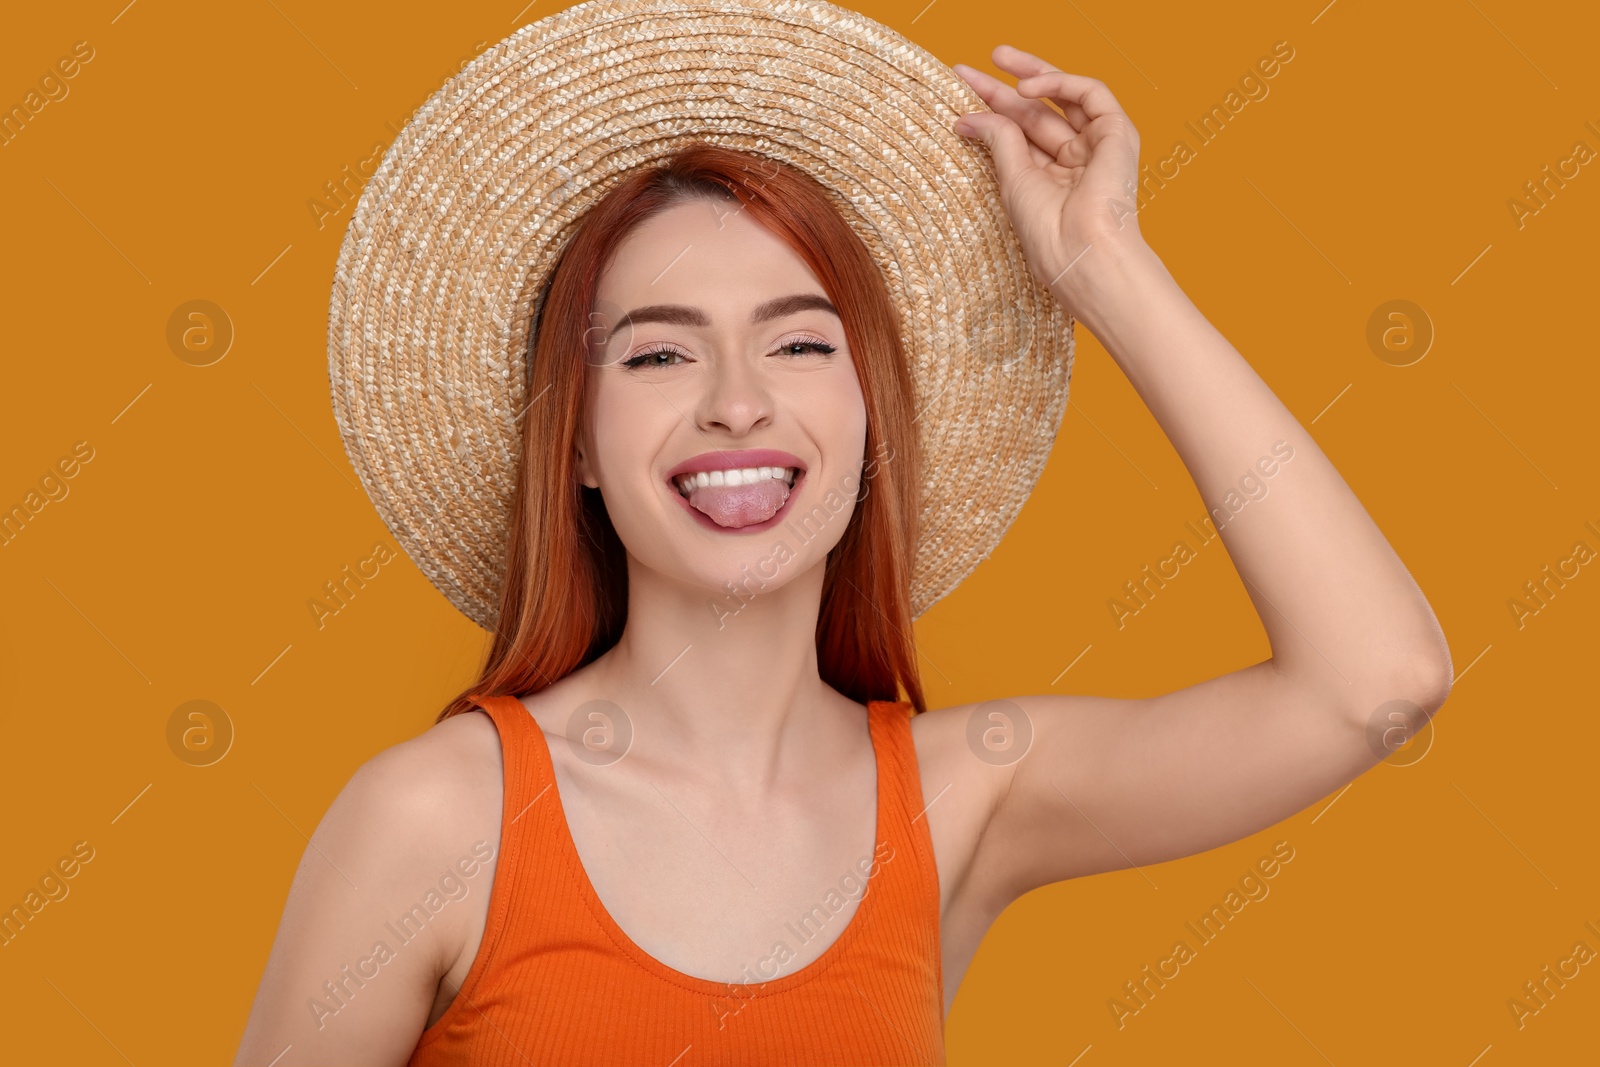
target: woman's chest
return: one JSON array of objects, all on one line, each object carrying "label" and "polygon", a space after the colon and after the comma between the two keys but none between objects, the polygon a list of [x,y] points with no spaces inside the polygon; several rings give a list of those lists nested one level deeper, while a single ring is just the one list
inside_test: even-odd
[{"label": "woman's chest", "polygon": [[[514,835],[546,804],[538,864],[566,864],[566,875],[551,882],[559,895],[541,902],[542,907],[588,913],[612,938],[676,973],[707,981],[750,984],[793,974],[819,962],[851,931],[870,885],[898,862],[903,870],[917,863],[908,835],[927,832],[937,870],[945,1009],[993,916],[981,915],[953,891],[969,868],[976,843],[976,798],[952,786],[958,767],[937,732],[927,731],[917,746],[923,804],[910,815],[907,836],[883,833],[873,756],[826,778],[827,788],[762,801],[688,781],[653,781],[610,773],[614,768],[577,767],[553,758],[555,781],[509,828]],[[440,983],[430,1023],[448,1007],[479,953],[491,894],[475,895],[458,954]]]},{"label": "woman's chest", "polygon": [[567,834],[580,862],[570,881],[572,891],[609,927],[645,954],[674,970],[704,980],[735,983],[760,982],[797,971],[820,959],[852,923],[872,878],[881,868],[873,777],[847,774],[831,790],[765,801],[688,786],[637,785],[578,788],[573,780],[564,794]]}]

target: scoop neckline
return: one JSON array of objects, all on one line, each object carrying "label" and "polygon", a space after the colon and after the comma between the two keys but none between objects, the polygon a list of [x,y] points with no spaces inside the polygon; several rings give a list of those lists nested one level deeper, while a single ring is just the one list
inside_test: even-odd
[{"label": "scoop neckline", "polygon": [[[877,896],[870,878],[859,902],[842,932],[817,958],[795,971],[756,983],[735,983],[695,976],[676,969],[647,952],[620,926],[605,906],[584,867],[571,831],[545,732],[519,696],[508,695],[524,712],[541,748],[540,757],[550,776],[549,791],[554,801],[552,815],[562,857],[586,907],[610,938],[636,963],[659,978],[702,994],[729,999],[752,999],[779,993],[813,980],[838,961],[858,937]],[[867,703],[869,739],[874,754],[876,806],[874,828],[873,853],[887,837],[887,755],[879,700]]]}]

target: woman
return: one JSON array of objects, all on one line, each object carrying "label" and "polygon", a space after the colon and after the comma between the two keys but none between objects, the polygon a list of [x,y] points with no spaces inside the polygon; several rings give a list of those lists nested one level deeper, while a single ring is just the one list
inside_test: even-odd
[{"label": "woman", "polygon": [[[1141,237],[1134,209],[1138,136],[1106,86],[1004,45],[992,57],[1018,84],[957,68],[992,111],[965,115],[954,128],[988,146],[1008,213],[1035,277],[1105,344],[1171,438],[1207,501],[1219,501],[1266,456],[1282,457],[1271,502],[1244,511],[1222,534],[1272,642],[1272,659],[1171,693],[1142,700],[1043,695],[924,711],[906,608],[917,452],[910,393],[870,261],[802,178],[781,167],[727,188],[749,159],[715,147],[686,151],[671,168],[624,183],[591,211],[550,286],[535,355],[526,447],[553,453],[519,484],[500,630],[482,676],[429,730],[364,764],[329,809],[295,878],[237,1063],[608,1062],[943,1062],[942,1021],[982,935],[1011,900],[1051,882],[1203,852],[1272,825],[1350,781],[1386,754],[1367,740],[1374,713],[1400,707],[1412,732],[1444,702],[1453,673],[1429,605],[1355,497],[1294,417],[1190,302]],[[767,567],[748,566],[795,514],[819,516]],[[1026,751],[996,759],[984,733],[1026,734]],[[793,227],[836,240],[826,256],[796,239]]]}]

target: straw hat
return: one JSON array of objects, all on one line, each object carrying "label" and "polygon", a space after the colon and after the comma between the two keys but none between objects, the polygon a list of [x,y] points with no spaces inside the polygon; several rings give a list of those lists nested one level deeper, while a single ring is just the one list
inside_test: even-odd
[{"label": "straw hat", "polygon": [[959,115],[988,107],[954,71],[904,36],[858,13],[818,0],[591,0],[527,25],[481,53],[421,106],[387,151],[355,209],[337,261],[329,317],[329,367],[335,416],[352,465],[402,548],[455,606],[485,629],[495,627],[526,397],[526,353],[545,284],[586,210],[627,174],[696,139],[748,151],[795,166],[819,180],[880,266],[901,323],[917,396],[923,505],[911,600],[917,616],[954,588],[998,545],[1042,471],[1065,411],[1073,356],[1072,318],[1031,272],[1006,214],[988,150],[950,129]]}]

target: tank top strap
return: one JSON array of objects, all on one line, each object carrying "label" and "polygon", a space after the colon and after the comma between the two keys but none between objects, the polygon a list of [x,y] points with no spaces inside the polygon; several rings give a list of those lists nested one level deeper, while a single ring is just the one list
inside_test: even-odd
[{"label": "tank top strap", "polygon": [[[469,694],[469,698],[490,716],[497,730],[501,747],[503,794],[500,837],[491,897],[478,954],[455,999],[463,1006],[459,1012],[455,1003],[439,1021],[457,1025],[467,1006],[482,998],[485,973],[495,970],[506,933],[517,926],[518,898],[539,881],[541,845],[537,820],[529,817],[530,811],[553,786],[553,778],[544,772],[536,732],[540,728],[526,707],[515,695]],[[435,1026],[430,1031],[442,1031],[447,1027]]]},{"label": "tank top strap", "polygon": [[[879,773],[887,776],[881,798],[887,806],[884,823],[891,840],[908,844],[915,858],[915,875],[906,904],[920,911],[920,929],[933,937],[931,957],[937,966],[943,961],[938,949],[941,918],[939,877],[926,810],[929,802],[924,798],[911,724],[913,705],[908,701],[871,701],[868,705],[874,747],[879,753]],[[942,986],[942,966],[938,983]]]},{"label": "tank top strap", "polygon": [[534,743],[543,741],[533,733],[540,728],[522,701],[513,695],[495,695],[471,694],[468,698],[489,714],[499,733],[502,751],[505,824],[502,830],[503,837],[511,819],[522,813],[548,783],[540,750]]}]

